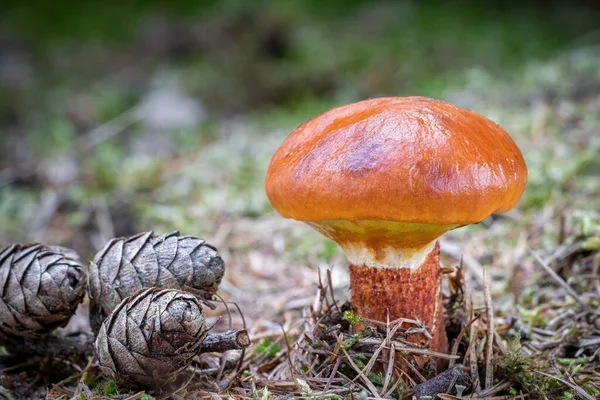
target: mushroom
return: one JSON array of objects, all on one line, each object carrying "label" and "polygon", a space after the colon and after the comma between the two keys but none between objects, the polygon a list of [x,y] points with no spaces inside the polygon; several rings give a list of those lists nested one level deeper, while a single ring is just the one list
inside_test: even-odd
[{"label": "mushroom", "polygon": [[526,164],[516,144],[500,126],[480,115],[442,101],[421,97],[390,97],[367,100],[333,109],[301,125],[286,139],[273,156],[266,175],[266,192],[274,208],[284,217],[305,222],[340,245],[350,263],[350,286],[354,311],[368,319],[382,321],[404,318],[420,321],[429,333],[411,334],[410,339],[435,351],[445,351],[447,347],[442,300],[438,238],[447,231],[483,220],[494,212],[504,212],[514,207],[522,195],[527,179]]}]

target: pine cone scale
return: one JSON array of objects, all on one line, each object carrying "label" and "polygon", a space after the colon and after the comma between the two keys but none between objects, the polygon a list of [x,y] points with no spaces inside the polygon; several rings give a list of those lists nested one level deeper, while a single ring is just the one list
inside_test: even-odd
[{"label": "pine cone scale", "polygon": [[14,273],[9,272],[8,280],[6,283],[6,290],[2,297],[10,301],[11,308],[21,313],[26,312],[25,301],[26,295],[31,295],[31,293],[26,293],[27,289],[26,287],[22,287]]},{"label": "pine cone scale", "polygon": [[[113,243],[105,256],[101,258],[102,261],[110,263],[112,265],[117,265],[124,256],[124,243],[115,239],[111,241]],[[118,276],[119,270],[115,269],[116,270],[110,270],[104,271],[109,274],[108,279],[111,283],[115,282]]]},{"label": "pine cone scale", "polygon": [[158,259],[159,265],[171,265],[177,256],[177,249],[178,235],[173,232],[168,234],[161,237],[157,238],[156,251],[157,249]]},{"label": "pine cone scale", "polygon": [[159,266],[157,254],[151,246],[144,246],[140,251],[135,259],[136,263],[131,265],[136,269],[137,274],[140,278],[142,287],[152,287],[158,280],[159,270]]},{"label": "pine cone scale", "polygon": [[126,297],[135,292],[141,288],[149,286],[144,286],[144,281],[141,277],[139,272],[136,268],[129,260],[124,260],[120,265],[118,277],[114,281],[112,285],[118,292],[122,292],[122,296]]},{"label": "pine cone scale", "polygon": [[129,245],[124,247],[123,255],[123,259],[127,260],[131,262],[134,262],[137,256],[143,247],[149,240],[153,235],[153,231],[143,233],[139,234],[128,240],[127,241]]},{"label": "pine cone scale", "polygon": [[34,244],[21,245],[23,246],[14,245],[13,250],[14,251],[13,255],[14,259],[13,258],[13,263],[18,263],[23,261],[27,264],[31,263],[35,257],[35,253],[40,250],[41,246],[42,245]]}]

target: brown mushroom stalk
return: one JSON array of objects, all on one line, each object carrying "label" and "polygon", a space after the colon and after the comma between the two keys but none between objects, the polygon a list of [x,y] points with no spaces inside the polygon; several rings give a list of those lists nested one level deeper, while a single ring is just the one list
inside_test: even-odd
[{"label": "brown mushroom stalk", "polygon": [[427,331],[429,335],[420,333],[410,335],[409,340],[437,351],[445,351],[447,347],[441,291],[441,277],[439,265],[439,245],[436,238],[455,226],[441,226],[380,221],[326,221],[309,224],[326,236],[337,242],[343,250],[350,264],[350,288],[352,295],[352,303],[357,313],[365,318],[378,321],[386,321],[389,315],[390,320],[404,318],[418,321]]},{"label": "brown mushroom stalk", "polygon": [[267,172],[266,191],[273,206],[282,216],[305,222],[342,246],[350,264],[350,282],[353,306],[361,316],[383,322],[403,318],[419,321],[428,332],[409,335],[410,340],[442,353],[447,347],[442,301],[438,238],[451,229],[481,221],[494,212],[504,212],[514,207],[520,198],[527,180],[527,168],[518,147],[500,126],[480,115],[444,102],[422,97],[391,97],[367,100],[333,109],[301,125],[286,139],[273,156]]}]

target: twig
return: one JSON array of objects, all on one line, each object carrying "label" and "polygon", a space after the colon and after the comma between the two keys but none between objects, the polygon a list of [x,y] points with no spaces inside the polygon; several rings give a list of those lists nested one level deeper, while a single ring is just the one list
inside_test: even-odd
[{"label": "twig", "polygon": [[342,360],[342,358],[341,357],[337,357],[336,361],[329,377],[327,381],[326,385],[324,389],[325,392],[329,390],[337,372]]},{"label": "twig", "polygon": [[472,396],[474,398],[487,398],[501,391],[509,388],[513,386],[514,386],[514,382],[510,381],[502,381],[497,384],[487,389],[483,390]]},{"label": "twig", "polygon": [[419,384],[414,387],[414,395],[417,399],[423,396],[434,396],[438,394],[451,392],[455,385],[458,384],[470,388],[471,386],[471,381],[468,376],[464,372],[462,366],[457,366],[447,370],[431,379]]},{"label": "twig", "polygon": [[329,292],[333,303],[333,305],[339,312],[340,310],[340,309],[334,296],[334,291],[332,278],[331,273],[331,269],[327,269],[326,274],[327,272],[327,280]]},{"label": "twig", "polygon": [[479,282],[483,282],[483,267],[481,263],[474,257],[468,253],[464,253],[459,246],[454,243],[450,242],[446,240],[440,240],[440,248],[441,252],[447,254],[453,258],[457,260],[462,260],[464,264],[468,266],[471,272]]},{"label": "twig", "polygon": [[327,297],[327,288],[324,286],[321,275],[321,270],[319,270],[318,273],[318,285],[319,291],[321,295],[320,297],[320,301],[324,301],[326,306],[326,309],[329,310],[331,309],[331,306]]},{"label": "twig", "polygon": [[579,338],[577,341],[577,347],[583,348],[586,347],[591,347],[600,348],[600,336],[593,336],[595,337],[585,338],[587,337]]},{"label": "twig", "polygon": [[386,370],[384,382],[382,389],[382,393],[383,391],[385,393],[387,389],[393,375],[393,372],[395,364],[395,350],[393,342],[390,346],[389,356],[388,360],[388,364]]},{"label": "twig", "polygon": [[385,399],[392,398],[392,393],[393,393],[397,390],[400,385],[404,383],[402,379],[398,379],[393,385],[382,397]]},{"label": "twig", "polygon": [[85,386],[84,380],[85,382],[86,375],[92,364],[94,360],[94,357],[90,357],[88,362],[82,372],[78,381],[75,391],[74,396],[79,396],[83,389],[84,384]]},{"label": "twig", "polygon": [[579,386],[561,378],[551,375],[541,371],[533,370],[532,369],[533,372],[558,381],[572,389],[577,392],[577,394],[583,398],[590,400],[596,400]]},{"label": "twig", "polygon": [[528,247],[528,250],[538,263],[560,286],[564,288],[567,293],[579,304],[588,312],[594,312],[590,306],[582,300],[578,294],[572,289],[570,285],[563,280],[538,254],[534,251]]},{"label": "twig", "polygon": [[[415,366],[404,357],[403,356],[399,354],[398,356],[400,360],[404,361],[403,362],[414,375],[414,376],[420,380],[420,383],[424,382],[427,380]],[[411,379],[412,384],[415,386],[417,385],[416,381],[415,381]]]},{"label": "twig", "polygon": [[[572,319],[575,317],[576,313],[571,307],[567,310],[559,314],[555,317],[550,320],[547,325],[547,329],[553,330],[558,328],[559,325],[566,319]],[[557,333],[555,332],[549,336],[553,336]]]},{"label": "twig", "polygon": [[201,353],[214,352],[223,352],[229,350],[240,350],[249,346],[251,342],[250,341],[249,336],[246,330],[232,330],[221,333],[209,333],[203,342],[200,351]]},{"label": "twig", "polygon": [[92,354],[93,351],[94,335],[88,332],[82,332],[77,334],[63,337],[53,336],[46,337],[38,340],[32,339],[25,339],[16,343],[10,343],[6,344],[6,348],[10,353],[21,356],[47,356],[53,358],[67,358],[70,356],[84,356]]},{"label": "twig", "polygon": [[365,384],[371,393],[377,398],[381,398],[376,388],[370,380],[365,376],[363,372],[354,362],[351,357],[346,350],[342,348],[342,350],[348,362],[358,375],[358,376]]},{"label": "twig", "polygon": [[469,333],[470,340],[468,349],[470,370],[472,378],[474,382],[474,388],[477,392],[480,388],[480,378],[478,364],[477,347],[477,339],[478,333],[477,324],[472,324],[470,330],[470,335]]},{"label": "twig", "polygon": [[[393,337],[389,322],[389,311],[386,317],[387,322],[386,329],[386,335],[384,343],[390,349],[387,353],[387,362],[388,362],[385,375],[384,383],[382,389],[382,393],[386,393],[389,384],[392,377],[395,360],[395,348],[393,343],[391,343],[391,338]],[[395,326],[394,333],[401,327]]]},{"label": "twig", "polygon": [[124,400],[136,400],[141,398],[146,392],[144,391],[140,391],[136,393],[135,393],[132,395],[125,398]]},{"label": "twig", "polygon": [[288,361],[289,370],[291,374],[293,379],[296,380],[296,374],[294,368],[294,364],[292,360],[293,351],[291,346],[286,335],[285,329],[283,325],[280,325],[282,333],[282,337],[286,347],[287,363]]},{"label": "twig", "polygon": [[[470,328],[472,324],[480,318],[480,314],[478,316],[470,320],[466,325],[461,331],[455,340],[451,350],[451,356],[457,356],[458,350],[458,348],[462,340],[462,339],[466,333]],[[456,358],[452,358],[449,362],[449,367],[451,368],[455,365],[456,361]]]},{"label": "twig", "polygon": [[[227,362],[227,356],[225,352],[224,351],[221,355],[220,360],[220,365],[217,372],[215,379],[218,381],[220,381],[223,374],[225,370]],[[187,383],[191,382],[191,380]]]},{"label": "twig", "polygon": [[[215,293],[212,295],[219,300],[224,305],[228,318],[228,326],[230,330],[233,329],[233,321],[231,312],[227,303],[219,294]],[[216,308],[212,308],[213,310]],[[244,327],[245,329],[245,324]]]},{"label": "twig", "polygon": [[384,345],[383,341],[380,346],[374,352],[366,366],[364,367],[363,372],[363,373],[367,375],[370,374],[373,367],[378,359],[379,353],[383,350],[384,346]]},{"label": "twig", "polygon": [[[178,389],[173,392],[173,395],[176,395],[187,388],[190,384],[194,377],[194,374],[190,374],[186,382],[183,383]],[[224,369],[224,367],[221,368]],[[218,377],[217,380],[219,379]]]},{"label": "twig", "polygon": [[[29,361],[13,365],[9,367],[7,367],[0,369],[0,374],[4,374],[7,372],[19,369],[21,368],[30,367],[39,364],[37,360],[33,361]],[[4,364],[5,357],[2,357],[1,360],[3,361],[2,364]]]},{"label": "twig", "polygon": [[[240,357],[235,373],[238,374],[241,370],[246,354],[246,348],[243,348],[241,352]],[[247,325],[245,317],[236,301],[232,303],[236,308],[242,320],[243,327],[244,331],[248,332],[247,331]]]},{"label": "twig", "polygon": [[[394,344],[396,352],[405,352],[409,353],[422,355],[431,357],[445,359],[459,359],[460,357],[456,355],[452,355],[435,351],[413,347],[408,347],[397,341],[390,341],[390,343]],[[375,348],[373,352],[377,350],[375,349],[383,344],[385,340],[374,338],[364,338],[359,341],[355,346],[361,349],[371,349]]]},{"label": "twig", "polygon": [[[476,345],[476,341],[478,333],[478,324],[474,323],[470,325],[469,334],[469,344],[465,353],[464,359],[469,359],[470,372],[473,383],[473,391],[476,392],[480,389],[480,383],[478,367],[478,362]],[[465,309],[470,321],[481,318],[479,315],[476,319],[475,315],[471,290],[466,278],[461,280]],[[462,269],[462,259],[461,261],[461,271]]]},{"label": "twig", "polygon": [[222,368],[222,365],[225,364],[225,369],[231,369],[235,367],[238,363],[237,358],[232,358],[228,357],[224,360],[225,361],[221,360],[218,366],[214,367],[206,368],[201,368],[197,367],[194,363],[189,366],[188,369],[190,371],[201,376],[216,376]]},{"label": "twig", "polygon": [[330,356],[326,361],[327,365],[332,363],[334,359],[339,358],[339,351],[341,348],[342,343],[343,339],[343,335],[344,334],[340,333],[337,338],[336,343],[331,355]]},{"label": "twig", "polygon": [[486,309],[487,329],[487,336],[485,346],[485,360],[486,364],[485,369],[485,389],[486,389],[492,386],[493,382],[494,371],[492,361],[493,356],[494,330],[494,319],[492,302],[489,284],[489,277],[487,268],[484,268],[483,273],[484,278],[483,285],[483,289]]}]

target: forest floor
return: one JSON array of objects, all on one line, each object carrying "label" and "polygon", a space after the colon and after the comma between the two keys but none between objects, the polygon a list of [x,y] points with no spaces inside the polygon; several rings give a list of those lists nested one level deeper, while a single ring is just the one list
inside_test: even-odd
[{"label": "forest floor", "polygon": [[[347,85],[326,66],[303,65],[304,69],[253,82],[258,86],[239,89],[207,64],[177,66],[162,65],[138,82],[138,63],[153,64],[141,55],[150,52],[142,40],[139,55],[128,48],[111,54],[110,78],[84,85],[86,74],[97,73],[86,66],[75,83],[55,85],[61,67],[83,56],[59,46],[51,50],[66,57],[49,65],[42,85],[37,82],[27,90],[15,89],[12,102],[3,98],[1,119],[26,123],[4,123],[0,177],[0,244],[37,241],[72,247],[87,260],[109,239],[148,230],[160,233],[176,230],[204,238],[221,252],[227,271],[218,293],[226,303],[205,312],[215,331],[247,327],[253,345],[243,353],[232,351],[223,356],[204,355],[195,361],[193,378],[167,396],[175,398],[347,398],[408,398],[435,383],[431,369],[409,368],[411,357],[432,356],[463,372],[466,380],[450,382],[449,393],[438,398],[537,399],[594,399],[600,396],[600,119],[600,47],[581,45],[524,61],[507,74],[483,66],[445,71],[440,82],[422,76],[423,87],[394,86],[397,94],[410,92],[435,96],[482,114],[504,126],[521,149],[529,169],[529,182],[517,209],[451,232],[441,238],[448,333],[452,347],[449,355],[432,355],[392,335],[395,326],[376,326],[355,334],[355,316],[347,310],[349,270],[338,246],[301,223],[284,219],[273,211],[264,192],[264,175],[272,153],[297,124],[335,105],[382,93],[387,84],[375,78],[387,73],[383,62],[365,75],[345,77],[351,82],[361,82],[362,87]],[[0,398],[94,398],[149,399],[167,394],[136,392],[107,381],[88,359],[4,365],[0,371]],[[195,42],[162,44],[164,53],[205,45],[213,58],[222,57],[211,46],[231,46],[226,34],[221,44],[203,43],[203,30],[195,30]],[[309,80],[315,94],[285,107],[272,106],[301,90],[280,82]],[[277,53],[285,17],[265,32],[256,28],[270,50]],[[86,302],[61,334],[88,329]],[[229,20],[203,29],[239,35],[239,23]],[[107,52],[100,45],[84,56],[105,60]],[[180,33],[163,21],[151,23],[154,28]],[[242,56],[220,60],[229,65],[247,62]],[[187,83],[200,93],[207,93],[205,104],[197,100]],[[10,53],[14,60],[22,60],[18,42]],[[249,69],[243,81],[252,81],[259,72]],[[392,367],[400,361],[410,369],[408,374]],[[379,21],[386,12],[375,9],[369,15]],[[28,86],[27,75],[10,75]],[[264,107],[246,111],[254,99]],[[148,29],[145,40],[152,42],[155,33]],[[253,91],[264,93],[267,98],[252,98]],[[336,96],[320,96],[336,87]],[[270,63],[252,67],[270,70]],[[101,61],[94,67],[105,71]],[[120,85],[129,85],[125,95]]]}]

